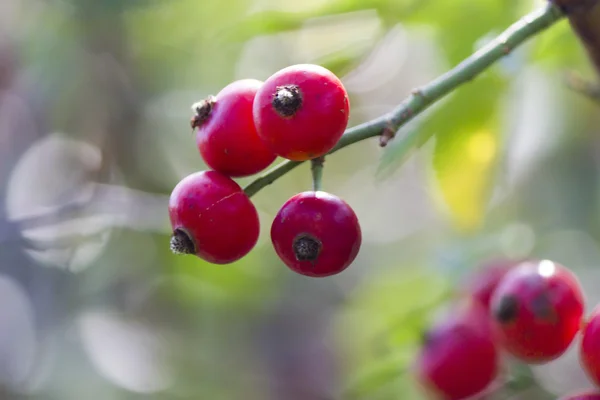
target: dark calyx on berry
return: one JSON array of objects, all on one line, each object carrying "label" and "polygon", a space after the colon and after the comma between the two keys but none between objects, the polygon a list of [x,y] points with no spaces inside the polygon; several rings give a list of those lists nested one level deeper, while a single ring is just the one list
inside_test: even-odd
[{"label": "dark calyx on berry", "polygon": [[296,237],[293,243],[293,248],[295,256],[298,261],[316,261],[319,255],[322,248],[322,243],[318,240],[312,236],[307,234],[301,234]]},{"label": "dark calyx on berry", "polygon": [[176,229],[173,234],[170,241],[170,247],[171,251],[175,254],[196,254],[195,244],[190,237],[184,230],[180,229]]},{"label": "dark calyx on berry", "polygon": [[272,101],[272,105],[276,112],[283,117],[291,117],[299,110],[302,105],[302,95],[298,86],[294,85],[287,85],[278,87]]},{"label": "dark calyx on berry", "polygon": [[517,317],[518,309],[518,301],[515,297],[511,296],[504,296],[500,301],[493,311],[496,320],[502,323],[508,323],[512,321]]},{"label": "dark calyx on berry", "polygon": [[192,108],[195,113],[195,115],[191,118],[190,123],[192,130],[200,126],[207,120],[210,115],[216,101],[216,97],[212,96],[207,97],[207,98],[192,105]]}]

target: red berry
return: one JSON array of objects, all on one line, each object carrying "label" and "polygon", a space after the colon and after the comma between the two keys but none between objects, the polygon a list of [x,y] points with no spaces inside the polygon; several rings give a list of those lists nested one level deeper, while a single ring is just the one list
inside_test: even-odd
[{"label": "red berry", "polygon": [[276,156],[259,137],[253,119],[252,108],[255,95],[262,85],[261,81],[250,79],[236,81],[223,88],[215,97],[211,97],[195,105],[196,116],[192,120],[192,127],[198,127],[196,138],[198,148],[203,159],[210,168],[229,176],[239,177],[252,175],[263,170],[275,160]]},{"label": "red berry", "polygon": [[581,363],[584,369],[588,375],[596,384],[600,385],[600,304],[591,313],[582,329],[582,337],[579,350]]},{"label": "red berry", "polygon": [[202,171],[187,176],[177,184],[171,195],[169,203],[169,215],[174,232],[171,241],[171,249],[177,254],[194,254],[207,261],[216,264],[227,264],[235,261],[246,255],[256,244],[259,234],[259,221],[256,209],[239,185],[228,177],[215,171]]},{"label": "red berry", "polygon": [[507,351],[517,358],[531,364],[546,363],[559,357],[567,350],[579,329],[584,309],[584,300],[580,285],[575,275],[563,266],[548,260],[523,262],[506,274],[492,296],[491,305],[492,313],[499,326],[501,340]]},{"label": "red berry", "polygon": [[588,391],[587,391],[569,395],[560,398],[559,400],[600,400],[600,392],[596,391],[590,391],[592,390]]},{"label": "red berry", "polygon": [[518,261],[509,259],[492,259],[483,264],[476,272],[472,274],[470,278],[467,282],[463,290],[486,307],[486,308],[490,309],[490,300],[496,288],[506,273],[522,261]]},{"label": "red berry", "polygon": [[347,126],[349,117],[350,107],[347,93],[341,81],[330,71],[317,65],[301,64],[282,69],[267,79],[257,93],[254,103],[253,114],[260,137],[280,156],[291,160],[302,161],[319,157],[325,155],[336,145]]},{"label": "red berry", "polygon": [[485,308],[480,303],[473,301],[466,301],[454,306],[446,316],[437,320],[425,334],[423,346],[420,350],[415,363],[415,372],[418,380],[425,389],[437,398],[448,400],[456,400],[468,398],[481,392],[487,388],[495,378],[498,372],[499,360],[499,352],[494,339],[494,331],[492,323]]},{"label": "red berry", "polygon": [[362,240],[361,231],[357,216],[349,205],[337,196],[321,191],[299,193],[288,200],[279,211],[272,224],[271,231],[271,238],[277,254],[286,265],[295,272],[312,277],[324,277],[339,273],[346,269],[354,260],[358,253]]}]

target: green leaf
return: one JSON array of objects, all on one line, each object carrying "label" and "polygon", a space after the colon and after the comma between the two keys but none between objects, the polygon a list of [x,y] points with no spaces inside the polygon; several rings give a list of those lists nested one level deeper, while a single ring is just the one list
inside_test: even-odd
[{"label": "green leaf", "polygon": [[413,12],[420,6],[422,0],[338,0],[334,1],[322,2],[320,7],[308,7],[304,10],[300,10],[295,12],[270,10],[254,14],[244,20],[228,33],[228,39],[233,40],[245,41],[255,36],[272,34],[299,29],[307,20],[322,17],[347,14],[364,10],[375,10],[386,26],[394,25]]},{"label": "green leaf", "polygon": [[427,132],[422,129],[418,124],[411,123],[400,129],[394,138],[384,147],[376,174],[378,178],[384,178],[388,176],[399,169],[409,157],[415,151],[421,146],[423,137],[427,137]]},{"label": "green leaf", "polygon": [[[438,191],[443,208],[449,211],[451,218],[459,228],[474,229],[481,223],[487,204],[491,186],[491,180],[500,146],[497,116],[499,101],[507,82],[498,74],[497,67],[493,67],[472,82],[465,84],[452,93],[446,101],[437,104],[436,108],[421,123],[402,128],[397,136],[384,151],[378,173],[388,173],[398,168],[405,160],[412,150],[419,147],[423,141],[435,135],[436,143],[433,158],[433,184]],[[505,0],[486,0],[474,3],[466,0],[451,3],[427,2],[412,15],[406,18],[406,22],[413,24],[426,24],[436,28],[438,42],[450,65],[454,66],[482,45],[486,36],[503,30],[510,25],[521,11],[518,7],[510,7]]]},{"label": "green leaf", "polygon": [[246,41],[253,37],[261,35],[267,35],[296,30],[301,27],[309,15],[302,13],[294,13],[274,11],[267,11],[248,17],[236,27],[226,32],[226,39],[232,41]]},{"label": "green leaf", "polygon": [[328,69],[338,76],[342,76],[351,71],[356,66],[360,59],[365,55],[366,51],[357,47],[351,46],[350,48],[330,54],[318,60],[317,63],[322,66]]},{"label": "green leaf", "polygon": [[442,197],[451,214],[452,219],[458,228],[466,230],[476,229],[481,225],[488,201],[491,187],[491,176],[494,170],[498,146],[498,132],[490,127],[482,126],[478,129],[472,130],[454,131],[454,138],[445,135],[438,143],[434,157],[435,178]]},{"label": "green leaf", "polygon": [[590,66],[583,46],[578,40],[567,21],[563,22],[545,32],[537,37],[533,43],[531,55],[531,61],[550,67],[555,68],[585,69],[590,71]]},{"label": "green leaf", "polygon": [[378,361],[367,365],[350,378],[350,382],[346,387],[343,398],[348,399],[353,399],[370,398],[390,385],[400,380],[407,373],[406,366],[409,365],[413,357],[413,352],[405,351],[398,352],[389,354]]},{"label": "green leaf", "polygon": [[456,0],[451,2],[437,1],[429,1],[406,19],[407,23],[425,24],[436,28],[436,39],[451,65],[455,65],[474,51],[478,40],[491,33],[502,31],[522,15],[524,11],[518,7],[519,2],[512,0],[483,0],[474,2],[470,0]]},{"label": "green leaf", "polygon": [[[224,44],[221,33],[225,27],[236,24],[245,19],[250,5],[250,0],[232,0],[210,1],[180,0],[166,2],[160,1],[146,7],[131,10],[125,14],[124,19],[126,23],[128,37],[134,48],[135,62],[144,66],[137,71],[147,86],[159,91],[167,91],[182,87],[193,90],[216,90],[226,85],[234,74],[236,62],[242,49],[242,43]],[[203,89],[202,84],[211,86]]]}]

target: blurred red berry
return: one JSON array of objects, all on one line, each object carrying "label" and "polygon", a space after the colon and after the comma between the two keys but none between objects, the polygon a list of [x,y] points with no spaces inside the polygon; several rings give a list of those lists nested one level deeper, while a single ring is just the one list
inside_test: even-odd
[{"label": "blurred red berry", "polygon": [[285,68],[277,72],[267,79],[256,95],[253,112],[259,135],[277,155],[291,160],[302,161],[319,157],[325,155],[337,144],[348,124],[350,108],[348,95],[341,81],[330,71],[320,66],[308,64],[301,64]]},{"label": "blurred red berry", "polygon": [[288,267],[298,273],[314,277],[323,277],[336,274],[346,269],[354,260],[358,253],[362,239],[360,226],[356,215],[350,206],[337,196],[321,191],[314,192],[310,191],[297,194],[288,200],[279,211],[274,219],[271,229],[271,239],[277,254]]},{"label": "blurred red berry", "polygon": [[507,351],[517,358],[527,363],[534,364],[546,363],[559,357],[567,350],[579,329],[584,309],[584,300],[580,283],[572,272],[561,265],[548,260],[523,262],[506,274],[492,296],[491,305],[492,313],[499,327],[501,341]]},{"label": "blurred red berry", "polygon": [[222,89],[215,97],[211,97],[195,105],[196,116],[192,120],[192,127],[197,127],[196,140],[199,151],[206,164],[211,168],[228,176],[239,177],[253,175],[263,170],[275,160],[276,156],[259,137],[255,126],[252,112],[253,102],[257,92],[262,85],[260,81],[252,79],[234,81]]},{"label": "blurred red berry", "polygon": [[494,380],[497,375],[500,361],[498,347],[494,340],[494,327],[485,308],[479,302],[468,300],[452,307],[449,313],[436,321],[424,335],[424,342],[417,357],[414,368],[419,383],[432,395],[436,398],[447,400],[457,400],[469,398],[484,391]]},{"label": "blurred red berry", "polygon": [[591,390],[590,391],[586,391],[568,395],[560,398],[559,400],[600,400],[600,392]]},{"label": "blurred red berry", "polygon": [[464,288],[464,292],[483,304],[487,308],[489,309],[492,295],[498,285],[507,272],[523,261],[522,260],[502,259],[493,259],[482,264],[480,268],[471,275]]},{"label": "blurred red berry", "polygon": [[598,385],[600,385],[600,305],[594,308],[594,309],[587,319],[582,329],[582,337],[579,350],[581,363],[588,376]]},{"label": "blurred red berry", "polygon": [[171,241],[171,248],[175,253],[184,254],[194,254],[207,261],[216,264],[227,264],[235,261],[246,255],[256,244],[259,234],[259,221],[257,211],[252,203],[237,183],[228,177],[215,171],[202,171],[187,176],[177,184],[171,195],[169,203],[169,215],[174,232]]}]

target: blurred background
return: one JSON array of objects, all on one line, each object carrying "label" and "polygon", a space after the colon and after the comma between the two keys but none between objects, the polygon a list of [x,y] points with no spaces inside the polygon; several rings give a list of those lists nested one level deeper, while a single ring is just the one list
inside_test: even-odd
[{"label": "blurred background", "polygon": [[[339,74],[351,96],[352,126],[389,111],[414,89],[449,69],[543,2],[515,0],[309,0],[288,2],[269,0],[1,0],[0,11],[0,397],[8,399],[139,399],[284,400],[422,399],[409,369],[422,331],[468,274],[490,257],[533,257],[553,259],[575,270],[584,285],[589,308],[600,302],[600,120],[599,105],[565,87],[564,74],[573,70],[592,80],[595,76],[582,49],[566,21],[558,23],[400,130],[436,136],[405,158],[400,139],[381,149],[374,138],[327,157],[323,187],[348,201],[359,216],[363,231],[363,246],[355,264],[338,276],[316,279],[293,274],[277,259],[269,238],[270,221],[288,197],[312,187],[308,165],[301,166],[252,198],[261,214],[262,232],[259,244],[249,256],[230,266],[214,266],[190,256],[173,256],[169,250],[168,196],[178,180],[203,168],[189,124],[192,103],[217,92],[234,79],[264,79],[280,68],[297,63],[318,63]],[[512,369],[491,399],[548,399],[589,385],[573,353],[544,367]]]}]

